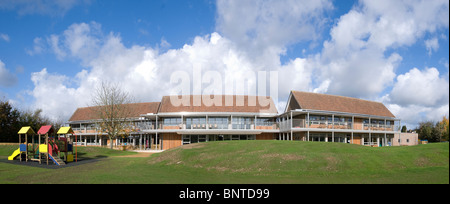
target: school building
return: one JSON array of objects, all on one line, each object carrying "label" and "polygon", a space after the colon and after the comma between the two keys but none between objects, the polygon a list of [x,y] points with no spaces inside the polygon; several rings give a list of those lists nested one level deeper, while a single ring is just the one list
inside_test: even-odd
[{"label": "school building", "polygon": [[164,150],[193,143],[229,140],[279,140],[302,141],[335,142],[372,146],[381,146],[404,145],[401,140],[394,140],[394,135],[400,135],[401,121],[392,114],[382,103],[354,98],[332,95],[295,91],[291,91],[284,113],[279,114],[271,97],[261,97],[228,95],[215,96],[215,103],[211,104],[197,100],[203,96],[182,96],[190,103],[180,104],[174,104],[170,96],[164,96],[160,102],[126,104],[136,110],[134,115],[128,115],[130,132],[124,137],[110,141],[105,133],[99,132],[99,120],[91,107],[78,108],[69,120],[69,124],[79,137],[78,144],[85,145],[108,146],[112,141],[114,145],[128,145],[140,150]]}]

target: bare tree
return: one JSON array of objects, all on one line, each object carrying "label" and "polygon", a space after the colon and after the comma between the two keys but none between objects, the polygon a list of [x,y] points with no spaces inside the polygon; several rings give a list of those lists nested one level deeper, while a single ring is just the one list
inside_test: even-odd
[{"label": "bare tree", "polygon": [[133,103],[133,99],[128,92],[122,90],[118,84],[112,84],[108,82],[102,82],[95,90],[93,97],[92,104],[94,106],[95,113],[99,121],[98,125],[100,129],[100,133],[106,133],[110,140],[110,148],[113,149],[113,140],[118,138],[119,136],[123,136],[127,135],[130,131],[130,118],[136,115],[133,106],[130,104]]}]

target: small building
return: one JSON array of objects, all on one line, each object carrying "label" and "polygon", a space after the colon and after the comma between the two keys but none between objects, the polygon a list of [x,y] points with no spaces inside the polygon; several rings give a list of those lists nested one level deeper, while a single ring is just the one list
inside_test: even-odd
[{"label": "small building", "polygon": [[410,146],[417,145],[419,144],[418,133],[396,133],[395,135],[394,133],[393,146]]}]

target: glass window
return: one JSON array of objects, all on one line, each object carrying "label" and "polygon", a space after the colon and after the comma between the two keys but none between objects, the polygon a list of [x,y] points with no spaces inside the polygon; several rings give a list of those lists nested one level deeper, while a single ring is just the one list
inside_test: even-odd
[{"label": "glass window", "polygon": [[186,128],[189,129],[206,129],[206,117],[202,118],[200,117],[190,117],[186,118]]},{"label": "glass window", "polygon": [[183,135],[183,145],[188,144],[192,143],[190,141],[190,135]]},{"label": "glass window", "polygon": [[320,120],[320,117],[315,115],[310,115],[309,120],[310,120],[310,124],[319,124],[320,123],[319,118]]},{"label": "glass window", "polygon": [[272,124],[272,123],[271,119],[267,118],[257,118],[257,120],[256,125],[259,126],[271,126]]},{"label": "glass window", "polygon": [[217,141],[217,135],[208,135],[208,141]]},{"label": "glass window", "polygon": [[310,117],[310,121],[318,121],[319,119],[319,117],[318,116],[310,115],[309,119]]},{"label": "glass window", "polygon": [[251,117],[233,117],[232,123],[233,129],[251,129],[252,119]]},{"label": "glass window", "polygon": [[199,135],[198,137],[198,141],[201,142],[206,142],[206,135]]},{"label": "glass window", "polygon": [[163,118],[163,125],[168,126],[176,126],[181,124],[181,118]]},{"label": "glass window", "polygon": [[209,129],[228,129],[228,118],[226,117],[209,117],[208,119]]}]

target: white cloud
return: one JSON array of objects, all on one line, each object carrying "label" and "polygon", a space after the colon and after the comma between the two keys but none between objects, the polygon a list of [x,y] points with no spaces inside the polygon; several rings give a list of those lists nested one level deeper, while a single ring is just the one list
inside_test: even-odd
[{"label": "white cloud", "polygon": [[10,40],[9,36],[7,34],[1,33],[0,34],[0,39],[4,40],[5,42],[9,42]]},{"label": "white cloud", "polygon": [[83,60],[84,64],[88,62],[97,57],[102,42],[100,40],[104,38],[101,29],[101,25],[95,22],[76,24],[78,23],[73,24],[60,35],[54,34],[47,38],[47,42],[52,52],[56,55],[58,59],[63,60],[67,57],[72,57]]},{"label": "white cloud", "polygon": [[240,49],[244,50],[250,58],[255,60],[253,63],[263,67],[275,68],[279,66],[279,57],[286,52],[286,46],[301,42],[315,40],[319,38],[324,25],[327,20],[324,14],[333,8],[331,1],[325,0],[276,0],[262,1],[252,0],[244,1],[236,0],[232,1],[224,0],[217,1],[217,15],[216,28],[222,35],[238,45]]},{"label": "white cloud", "polygon": [[8,70],[3,62],[0,59],[0,86],[9,87],[15,85],[17,82],[17,77]]},{"label": "white cloud", "polygon": [[38,54],[41,54],[45,49],[45,45],[43,39],[39,37],[36,37],[33,41],[33,48],[31,49],[25,49],[26,53],[31,56]]},{"label": "white cloud", "polygon": [[402,123],[407,124],[410,129],[415,128],[418,123],[424,121],[437,121],[441,120],[443,116],[449,116],[449,80],[444,76],[440,76],[439,71],[435,68],[426,68],[421,70],[414,68],[408,72],[397,77],[397,81],[393,86],[392,91],[381,99],[397,117],[402,119]]},{"label": "white cloud", "polygon": [[85,106],[83,99],[87,97],[87,94],[83,92],[90,89],[83,89],[83,87],[79,87],[78,89],[67,87],[71,82],[70,77],[63,75],[48,73],[46,67],[42,70],[31,74],[31,80],[34,85],[34,89],[28,93],[34,97],[35,101],[32,108],[38,108],[42,109],[44,114],[55,120],[62,118],[67,120],[76,108],[76,106]]},{"label": "white cloud", "polygon": [[[279,86],[280,90],[285,90],[281,94],[285,97],[287,93],[288,95],[290,90],[305,91],[311,91],[312,83],[312,76],[314,68],[311,64],[314,64],[306,59],[297,58],[294,60],[292,60],[285,65],[281,66],[277,71],[279,71]],[[284,109],[279,109],[282,110]]]},{"label": "white cloud", "polygon": [[434,37],[436,38],[429,39],[425,41],[425,45],[428,52],[428,55],[431,56],[433,51],[436,52],[439,48],[438,38]]},{"label": "white cloud", "polygon": [[[135,45],[131,47],[124,46],[119,35],[112,33],[104,35],[92,26],[97,27],[96,23],[86,24],[72,24],[62,35],[52,35],[52,39],[58,39],[57,43],[52,44],[67,55],[63,59],[79,59],[88,69],[81,71],[74,77],[53,73],[48,73],[46,69],[32,74],[32,80],[35,86],[31,93],[36,100],[33,106],[43,109],[44,113],[53,118],[59,116],[67,120],[77,107],[89,105],[92,89],[102,80],[120,82],[121,87],[132,94],[139,101],[159,101],[163,95],[173,92],[174,86],[169,80],[172,73],[176,71],[185,71],[192,77],[193,67],[202,67],[202,75],[207,71],[217,71],[226,81],[225,76],[238,81],[244,79],[246,71],[252,71],[254,67],[242,52],[238,50],[232,42],[216,33],[201,37],[196,37],[193,43],[184,45],[181,49],[171,49],[164,53],[159,53],[157,49]],[[86,50],[93,55],[82,54],[80,49]],[[71,99],[64,102],[58,103],[62,98]],[[251,87],[256,86],[256,81],[251,81]],[[93,42],[88,46],[86,42]],[[50,105],[47,101],[53,101]],[[59,52],[54,51],[57,56]]]},{"label": "white cloud", "polygon": [[248,1],[236,1],[220,0],[217,2],[218,16],[216,28],[225,36],[241,45],[247,45],[252,44],[258,46],[259,43],[264,48],[272,46],[283,46],[305,40],[311,40],[318,37],[320,26],[324,24],[324,12],[333,8],[332,3],[327,0],[305,0],[301,1],[297,0],[281,0],[258,1],[254,0]]},{"label": "white cloud", "polygon": [[386,53],[400,47],[409,46],[413,44],[426,33],[433,33],[442,28],[448,28],[448,1],[424,1],[420,0],[412,1],[392,1],[388,0],[376,1],[367,1],[363,0],[349,12],[341,17],[335,26],[330,31],[331,39],[325,42],[321,53],[317,55],[320,72],[318,80],[324,82],[320,84],[321,89],[331,93],[349,96],[367,98],[371,99],[375,98],[387,88],[392,85],[396,76],[395,71],[402,59],[400,55],[394,52]]},{"label": "white cloud", "polygon": [[59,45],[59,36],[55,35],[51,35],[51,36],[47,38],[47,42],[55,55],[56,55],[58,59],[63,60],[66,56],[67,55],[66,52],[61,49]]},{"label": "white cloud", "polygon": [[448,104],[437,107],[430,107],[418,105],[401,106],[396,104],[387,104],[388,109],[398,118],[400,118],[402,125],[406,125],[408,129],[413,129],[417,127],[420,122],[429,121],[434,121],[434,122],[442,120],[443,115],[449,117],[449,106]]},{"label": "white cloud", "polygon": [[436,68],[425,68],[424,70],[420,70],[415,67],[408,72],[397,77],[397,81],[394,85],[392,90],[390,94],[390,102],[393,103],[398,104],[402,106],[415,105],[431,107],[439,107],[449,103],[449,82],[444,77],[440,77],[439,72]]}]

